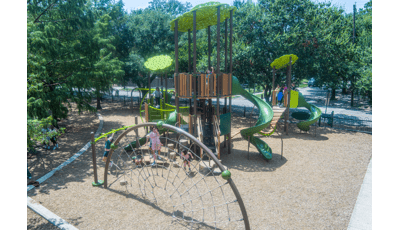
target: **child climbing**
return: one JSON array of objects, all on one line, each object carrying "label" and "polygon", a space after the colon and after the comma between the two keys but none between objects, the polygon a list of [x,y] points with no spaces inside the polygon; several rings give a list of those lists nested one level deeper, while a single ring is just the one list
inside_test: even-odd
[{"label": "child climbing", "polygon": [[152,164],[153,167],[156,163],[156,160],[162,158],[158,157],[158,153],[161,149],[162,144],[160,141],[160,135],[157,128],[155,127],[154,127],[152,132],[146,136],[146,145],[148,141],[150,138],[151,144],[151,149],[154,161]]},{"label": "child climbing", "polygon": [[181,158],[183,159],[184,163],[184,168],[186,171],[186,165],[188,165],[189,169],[189,171],[191,171],[190,166],[190,158],[188,157],[192,157],[193,159],[193,155],[189,152],[189,154],[187,150],[183,150],[181,153]]},{"label": "child climbing", "polygon": [[[106,162],[109,152],[111,149],[111,143],[113,142],[113,138],[115,133],[112,133],[112,135],[107,137],[107,141],[105,143],[105,152],[104,152],[102,161],[105,162]],[[111,167],[113,163],[113,162],[111,160],[110,165]]]},{"label": "child climbing", "polygon": [[135,164],[137,165],[141,165],[143,161],[142,155],[140,151],[139,151],[135,157]]}]

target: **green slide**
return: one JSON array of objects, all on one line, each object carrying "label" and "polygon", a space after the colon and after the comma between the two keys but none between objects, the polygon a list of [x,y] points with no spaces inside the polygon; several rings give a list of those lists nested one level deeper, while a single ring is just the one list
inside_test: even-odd
[{"label": "green slide", "polygon": [[300,92],[299,94],[298,103],[298,107],[303,107],[307,108],[310,112],[311,114],[309,118],[305,121],[304,121],[297,123],[297,127],[301,130],[305,131],[309,131],[311,125],[318,121],[321,116],[322,112],[321,111],[317,106],[310,104],[306,102],[304,97]]},{"label": "green slide", "polygon": [[268,160],[272,159],[272,151],[270,147],[264,141],[257,137],[253,137],[255,133],[258,133],[269,126],[272,120],[273,116],[273,111],[270,105],[261,99],[256,96],[252,95],[242,88],[237,78],[234,75],[232,78],[232,95],[240,95],[244,97],[253,103],[259,110],[259,117],[255,125],[255,126],[241,130],[240,132],[242,137],[247,141],[250,136],[250,143],[254,145],[261,154]]}]

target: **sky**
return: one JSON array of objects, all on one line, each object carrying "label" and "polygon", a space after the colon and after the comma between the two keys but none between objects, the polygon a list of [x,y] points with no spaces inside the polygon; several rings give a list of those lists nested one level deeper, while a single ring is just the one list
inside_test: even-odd
[{"label": "sky", "polygon": [[[333,5],[343,6],[345,9],[346,13],[351,13],[353,10],[353,5],[356,1],[356,5],[357,9],[361,8],[365,5],[364,4],[368,2],[368,0],[358,0],[360,1],[352,0],[332,0],[330,1],[334,4]],[[150,0],[138,1],[136,0],[123,0],[123,1],[125,5],[125,8],[129,13],[132,9],[145,8],[149,5],[148,2],[152,1]],[[185,2],[189,2],[194,6],[211,1],[212,0],[178,0],[183,3]],[[233,0],[215,0],[213,1],[217,1],[221,3],[226,3],[232,6]],[[318,2],[324,2],[326,1],[318,0],[313,0],[311,1]],[[257,0],[253,0],[253,2],[257,2]]]}]

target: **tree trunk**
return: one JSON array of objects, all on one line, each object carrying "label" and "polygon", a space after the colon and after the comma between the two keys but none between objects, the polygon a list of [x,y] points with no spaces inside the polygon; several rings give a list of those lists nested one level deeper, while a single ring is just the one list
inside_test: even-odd
[{"label": "tree trunk", "polygon": [[101,110],[102,109],[100,103],[100,97],[98,94],[96,98],[97,100],[97,107],[95,107],[99,110]]},{"label": "tree trunk", "polygon": [[101,110],[102,108],[101,107],[100,100],[101,102],[100,94],[99,90],[96,90],[96,94],[97,108],[96,106],[97,110]]},{"label": "tree trunk", "polygon": [[335,99],[336,97],[336,89],[332,89],[331,97],[330,100],[337,100]]},{"label": "tree trunk", "polygon": [[354,103],[354,91],[355,90],[351,89],[351,107],[353,107]]}]

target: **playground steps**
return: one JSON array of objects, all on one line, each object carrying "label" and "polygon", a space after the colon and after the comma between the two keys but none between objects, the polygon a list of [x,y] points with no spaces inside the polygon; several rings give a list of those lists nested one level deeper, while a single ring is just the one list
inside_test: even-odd
[{"label": "playground steps", "polygon": [[[217,155],[216,152],[215,141],[213,133],[213,125],[211,122],[207,122],[204,124],[203,131],[203,143],[216,155]],[[205,155],[204,159],[208,159],[209,158]]]},{"label": "playground steps", "polygon": [[286,108],[281,108],[278,106],[273,106],[273,109],[274,115],[269,127],[263,132],[270,133],[274,130],[274,128],[286,110]]}]

